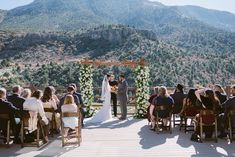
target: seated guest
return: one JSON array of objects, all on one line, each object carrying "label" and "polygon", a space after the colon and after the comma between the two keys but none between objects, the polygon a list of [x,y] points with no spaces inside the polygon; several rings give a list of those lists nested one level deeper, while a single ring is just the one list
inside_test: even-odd
[{"label": "seated guest", "polygon": [[195,91],[198,89],[190,89],[188,93],[186,98],[184,98],[183,102],[183,106],[181,111],[180,114],[182,114],[189,109],[193,108],[197,108],[197,98],[195,94]]},{"label": "seated guest", "polygon": [[73,86],[75,91],[74,94],[75,95],[78,97],[79,101],[81,107],[79,108],[82,115],[82,126],[84,126],[83,119],[84,121],[85,113],[84,109],[85,107],[83,103],[82,95],[78,92],[78,88],[75,83],[71,83],[70,86]]},{"label": "seated guest", "polygon": [[213,86],[215,87],[213,89],[216,95],[220,101],[220,104],[224,103],[227,99],[227,96],[225,91],[222,87],[221,85],[217,84]]},{"label": "seated guest", "polygon": [[27,88],[25,90],[24,88],[21,94],[21,98],[22,97],[26,99],[31,97],[31,90]]},{"label": "seated guest", "polygon": [[[53,89],[49,86],[45,88],[43,95],[41,99],[44,108],[54,108],[52,109],[57,110],[57,105],[55,99],[53,97]],[[60,117],[58,112],[57,114],[56,112],[55,117],[56,126],[52,126],[51,131],[56,132],[54,133],[58,133],[58,131],[60,124],[59,126],[60,122]],[[52,113],[46,112],[46,116],[51,122],[52,120]]]},{"label": "seated guest", "polygon": [[58,105],[60,101],[55,93],[56,93],[56,89],[52,86],[48,86],[51,88],[52,92],[52,97],[54,100],[56,104],[57,105]]},{"label": "seated guest", "polygon": [[[218,98],[216,96],[213,90],[209,88],[205,88],[203,89],[202,89],[195,91],[195,94],[200,102],[202,102],[202,109],[213,110],[216,115],[220,110],[220,102]],[[212,135],[213,131],[213,127],[206,127],[205,130],[205,136],[206,138],[210,138]],[[197,115],[196,118],[196,134],[200,135],[199,134],[200,130],[198,124],[199,126],[199,118],[198,120],[199,115]]]},{"label": "seated guest", "polygon": [[[232,96],[226,101],[222,104],[222,106],[224,110],[224,114],[221,114],[220,116],[219,123],[220,129],[220,133],[219,137],[222,138],[227,136],[227,133],[226,135],[225,130],[228,126],[228,119],[227,119],[229,111],[231,110],[229,109],[235,109],[235,85],[233,86],[232,87],[232,91],[231,89]],[[235,118],[233,118],[233,122],[235,122]]]},{"label": "seated guest", "polygon": [[72,95],[74,97],[74,101],[77,106],[80,107],[81,107],[79,100],[77,96],[77,95],[74,94],[75,90],[76,89],[72,86],[68,86],[67,90],[67,94],[64,95],[60,100],[60,102],[58,108],[59,113],[61,111],[61,107],[64,103],[64,100],[67,95]]},{"label": "seated guest", "polygon": [[152,126],[154,126],[156,122],[155,120],[155,116],[153,114],[155,105],[154,107],[153,103],[153,99],[157,97],[159,92],[158,91],[159,87],[154,87],[154,94],[150,96],[149,101],[148,99],[149,105],[147,108],[147,117],[149,122],[151,122],[151,128],[154,129]]},{"label": "seated guest", "polygon": [[[15,136],[14,141],[14,143],[18,143],[18,139],[19,133],[18,134],[16,130],[20,130],[19,129],[16,125],[15,114],[20,110],[18,109],[14,106],[10,102],[6,101],[6,89],[4,88],[0,88],[0,114],[8,114],[10,119],[11,128]],[[1,129],[3,134],[6,138],[7,132],[7,121],[5,121],[1,119],[0,122],[0,131]]]},{"label": "seated guest", "polygon": [[[36,90],[32,95],[32,97],[27,99],[26,100],[23,105],[24,110],[30,111],[32,111],[32,113],[39,113],[40,116],[42,121],[43,127],[43,131],[45,136],[44,139],[47,143],[48,139],[48,132],[49,134],[48,125],[48,120],[44,111],[43,105],[41,100],[40,100],[42,96],[42,91],[38,90]],[[32,122],[30,126],[29,127],[31,132],[37,129],[37,116],[33,115],[30,115]],[[33,119],[32,117],[33,116]]]},{"label": "seated guest", "polygon": [[[61,108],[62,112],[62,113],[69,112],[75,112],[75,114],[78,110],[78,108],[74,101],[74,97],[71,95],[66,95],[64,101],[64,103]],[[64,117],[62,120],[64,124],[64,127],[68,127],[65,130],[65,136],[69,135],[68,134],[69,128],[75,130],[78,125],[78,117]]]},{"label": "seated guest", "polygon": [[14,86],[12,90],[12,95],[8,96],[7,99],[10,102],[17,108],[22,112],[17,115],[15,115],[16,117],[16,121],[17,125],[16,128],[16,132],[15,136],[17,139],[15,142],[18,143],[20,143],[20,139],[18,139],[19,135],[20,131],[20,121],[21,115],[18,115],[22,113],[23,115],[22,110],[23,112],[23,104],[25,100],[26,99],[20,96],[21,92],[21,88],[18,84],[17,86]]},{"label": "seated guest", "polygon": [[23,109],[23,104],[25,100],[26,99],[20,96],[21,94],[21,88],[18,84],[17,86],[14,86],[12,90],[12,95],[8,96],[7,99],[8,101],[12,103],[15,107],[22,111]]},{"label": "seated guest", "polygon": [[180,111],[182,110],[183,105],[183,101],[185,97],[185,95],[183,91],[183,87],[184,89],[183,85],[179,84],[176,86],[175,92],[174,93],[170,95],[173,99],[175,104],[174,105],[173,110],[173,114],[177,114],[181,112]]},{"label": "seated guest", "polygon": [[[159,96],[155,97],[153,100],[153,104],[155,107],[165,105],[169,107],[169,109],[165,111],[159,111],[158,113],[159,117],[163,118],[167,118],[169,116],[169,112],[170,112],[174,104],[174,101],[170,95],[169,95],[165,86],[161,86],[159,89]],[[165,119],[163,122],[165,126],[167,122],[167,121]],[[153,124],[152,129],[152,131],[155,127],[155,124]]]}]

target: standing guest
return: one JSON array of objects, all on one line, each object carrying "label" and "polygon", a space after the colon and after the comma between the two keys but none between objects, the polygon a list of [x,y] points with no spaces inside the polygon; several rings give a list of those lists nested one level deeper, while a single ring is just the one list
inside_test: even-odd
[{"label": "standing guest", "polygon": [[[174,104],[174,101],[172,97],[168,94],[167,89],[165,86],[161,86],[159,89],[159,96],[158,96],[153,100],[153,104],[155,107],[163,105],[168,106],[168,109],[163,111],[158,111],[158,113],[159,117],[164,118],[167,118],[169,116],[169,112],[170,112]],[[164,125],[166,125],[167,121],[166,119],[163,120]],[[154,123],[151,130],[155,130],[155,125]]]},{"label": "standing guest", "polygon": [[30,89],[26,88],[25,90],[24,88],[21,94],[22,97],[26,99],[30,98],[32,93]]},{"label": "standing guest", "polygon": [[[23,105],[24,110],[26,110],[30,112],[39,113],[40,116],[42,120],[43,130],[45,136],[44,139],[45,142],[48,142],[49,126],[48,127],[49,122],[44,111],[43,105],[41,99],[43,94],[42,91],[38,90],[36,90],[32,95],[32,97],[27,99],[26,100]],[[33,121],[32,126],[30,126],[28,127],[33,129],[29,131],[35,131],[33,130],[37,129],[37,120],[38,118],[36,116],[31,120]],[[36,123],[34,123],[35,121]]]},{"label": "standing guest", "polygon": [[112,73],[110,76],[109,86],[110,84],[111,90],[111,102],[113,106],[113,109],[114,117],[117,117],[117,97],[118,83],[115,79],[115,77]]},{"label": "standing guest", "polygon": [[[49,86],[45,88],[43,95],[41,99],[44,108],[53,108],[56,112],[57,108],[57,105],[53,97],[53,89]],[[54,115],[55,117],[56,126],[52,126],[51,131],[56,132],[54,133],[58,133],[58,132],[60,121],[60,116],[57,114]],[[52,120],[52,118],[53,114],[48,112],[46,112],[46,116],[51,122]]]},{"label": "standing guest", "polygon": [[[78,108],[74,101],[74,99],[73,95],[69,95],[69,94],[65,96],[64,103],[61,108],[62,112],[63,113],[68,112],[72,112],[76,113],[78,110]],[[75,130],[78,125],[78,117],[64,117],[62,120],[64,124],[64,127],[68,127],[65,130],[65,136],[69,135],[68,134],[69,128]]]},{"label": "standing guest", "polygon": [[12,90],[12,95],[8,96],[7,99],[8,101],[12,103],[15,107],[22,111],[23,109],[23,104],[25,100],[26,99],[20,96],[21,94],[21,88],[18,84],[17,86],[14,86]]},{"label": "standing guest", "polygon": [[184,95],[183,88],[184,88],[183,85],[179,84],[176,86],[175,92],[174,93],[170,95],[173,99],[174,101],[173,114],[177,114],[181,112],[183,106],[183,102],[185,98],[185,93]]},{"label": "standing guest", "polygon": [[[6,89],[4,88],[0,88],[0,114],[5,114],[9,115],[10,119],[11,128],[15,136],[14,141],[14,143],[18,143],[18,137],[19,133],[17,133],[18,127],[17,129],[15,115],[18,113],[19,109],[18,109],[11,103],[7,101],[6,100]],[[7,121],[1,119],[0,122],[0,131],[1,129],[3,134],[6,138],[7,132]],[[5,138],[4,141],[6,140]]]},{"label": "standing guest", "polygon": [[75,83],[71,83],[70,86],[74,87],[74,95],[76,95],[77,96],[79,100],[80,106],[79,108],[82,115],[81,121],[82,125],[82,127],[84,127],[84,123],[83,122],[85,115],[85,109],[84,111],[85,106],[84,106],[82,97],[81,93],[78,92],[78,88]]}]

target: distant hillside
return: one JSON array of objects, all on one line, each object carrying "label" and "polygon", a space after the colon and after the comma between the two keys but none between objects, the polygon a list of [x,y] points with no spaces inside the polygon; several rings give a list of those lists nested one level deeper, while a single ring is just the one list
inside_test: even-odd
[{"label": "distant hillside", "polygon": [[191,6],[177,7],[169,7],[157,2],[151,2],[147,0],[35,0],[34,2],[28,5],[16,8],[8,11],[3,21],[0,25],[0,29],[9,30],[15,30],[35,32],[36,31],[76,31],[77,29],[97,26],[104,24],[118,24],[129,25],[144,29],[150,29],[156,31],[163,31],[169,29],[167,33],[173,33],[189,29],[193,26],[193,28],[197,28],[204,23],[216,28],[235,31],[235,15],[229,13],[205,9],[203,8]]},{"label": "distant hillside", "polygon": [[178,6],[177,9],[186,16],[191,17],[217,28],[219,28],[232,31],[234,32],[235,30],[235,14],[229,13],[229,12],[213,10],[195,6]]},{"label": "distant hillside", "polygon": [[[67,82],[72,81],[77,74],[77,70],[67,67],[61,67],[58,65],[51,66],[56,63],[68,63],[76,59],[80,59],[84,57],[94,59],[134,60],[144,58],[149,64],[151,71],[151,85],[162,84],[169,86],[174,86],[176,82],[180,82],[186,85],[191,86],[198,84],[216,83],[229,84],[235,79],[235,53],[229,53],[216,51],[206,54],[196,50],[208,51],[206,46],[199,45],[190,51],[186,49],[169,44],[158,38],[157,34],[151,31],[143,30],[138,30],[134,28],[118,25],[111,25],[107,26],[102,26],[87,30],[80,31],[80,33],[73,34],[55,33],[10,33],[4,32],[0,33],[0,39],[3,43],[0,48],[0,59],[9,59],[12,64],[16,63],[22,67],[16,74],[17,69],[13,71],[15,77],[35,83],[36,82],[40,85],[44,84],[46,79],[48,84],[58,85],[62,85]],[[232,48],[231,41],[224,38],[224,43],[221,37],[221,41],[206,41],[206,44],[211,46],[217,44],[225,46],[229,49]],[[72,80],[66,80],[62,81],[61,78],[53,77],[55,69],[59,70],[57,74],[69,75]],[[52,65],[48,65],[46,69],[44,65],[40,68],[41,65],[49,63],[53,61]],[[128,74],[131,80],[134,80],[133,75]],[[28,67],[25,71],[22,65]],[[114,67],[105,67],[112,70]],[[100,71],[97,75],[103,74]],[[101,78],[96,76],[95,78]],[[32,70],[27,70],[29,68]]]},{"label": "distant hillside", "polygon": [[1,23],[5,16],[6,12],[6,11],[0,9],[0,23]]}]

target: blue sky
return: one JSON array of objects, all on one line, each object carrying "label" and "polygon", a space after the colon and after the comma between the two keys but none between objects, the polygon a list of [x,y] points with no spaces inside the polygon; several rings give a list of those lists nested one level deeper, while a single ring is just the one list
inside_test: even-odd
[{"label": "blue sky", "polygon": [[[194,5],[201,6],[207,8],[219,10],[222,10],[231,12],[235,14],[235,0],[151,0],[153,1],[157,1],[161,2],[166,5]],[[29,3],[33,1],[34,0],[0,0],[0,9],[8,10],[14,8],[18,6],[21,6]]]}]

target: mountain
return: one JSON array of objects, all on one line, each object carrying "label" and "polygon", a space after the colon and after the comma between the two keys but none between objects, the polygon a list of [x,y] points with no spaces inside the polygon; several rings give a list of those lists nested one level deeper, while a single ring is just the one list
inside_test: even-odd
[{"label": "mountain", "polygon": [[[235,53],[229,53],[225,52],[205,54],[195,51],[195,53],[190,52],[186,49],[169,44],[159,38],[155,32],[146,30],[141,30],[130,27],[119,25],[110,25],[97,27],[91,29],[83,30],[83,32],[75,33],[22,33],[0,32],[0,39],[3,43],[0,47],[0,60],[4,61],[4,65],[13,65],[12,71],[5,76],[10,76],[6,83],[10,84],[15,83],[23,83],[22,80],[39,85],[45,85],[49,84],[58,86],[66,84],[69,82],[74,82],[77,77],[77,66],[71,69],[71,65],[64,65],[79,59],[83,58],[100,59],[127,60],[136,60],[144,58],[149,65],[151,73],[151,85],[162,84],[169,86],[174,86],[177,81],[189,86],[197,84],[203,84],[219,82],[224,85],[229,84],[235,77]],[[98,69],[95,70],[95,82],[100,82],[99,77],[103,72]],[[134,79],[130,70],[126,69],[128,72],[128,78],[133,86]],[[230,41],[224,42],[222,46],[230,47]],[[207,51],[207,48],[199,44],[199,48],[203,51]],[[106,71],[112,70],[115,71],[116,67],[106,67]],[[55,76],[55,69],[57,74],[65,77]],[[9,60],[10,64],[6,64],[6,60]],[[214,44],[218,42],[216,40]],[[9,81],[13,79],[15,81]]]},{"label": "mountain", "polygon": [[196,6],[177,6],[176,8],[184,15],[188,17],[194,18],[205,23],[215,27],[217,28],[224,29],[226,30],[235,32],[235,14],[230,13],[225,11],[220,11],[209,9],[204,8]]},{"label": "mountain", "polygon": [[28,5],[16,8],[8,11],[4,19],[0,25],[0,29],[14,30],[34,32],[37,31],[44,31],[48,32],[53,31],[75,31],[83,27],[92,27],[104,24],[121,24],[134,26],[143,29],[159,30],[161,31],[167,29],[171,26],[172,27],[169,33],[184,29],[185,28],[192,27],[197,28],[197,26],[205,23],[211,26],[234,31],[235,26],[234,22],[235,15],[229,13],[210,10],[198,7],[189,6],[179,7],[169,7],[157,2],[151,2],[147,0],[36,0]]},{"label": "mountain", "polygon": [[0,9],[0,24],[2,22],[5,16],[6,12],[6,11]]}]

